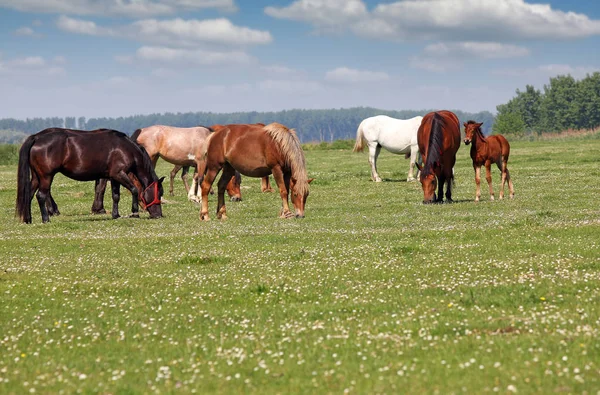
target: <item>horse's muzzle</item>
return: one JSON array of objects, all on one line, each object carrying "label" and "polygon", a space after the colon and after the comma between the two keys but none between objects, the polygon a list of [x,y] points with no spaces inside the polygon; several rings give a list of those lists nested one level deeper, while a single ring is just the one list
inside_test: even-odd
[{"label": "horse's muzzle", "polygon": [[464,141],[465,145],[469,145],[471,142],[471,140],[469,140],[465,139]]},{"label": "horse's muzzle", "polygon": [[302,215],[298,214],[294,217],[297,219],[301,219],[305,218],[305,216],[303,213]]},{"label": "horse's muzzle", "polygon": [[237,202],[242,201],[242,198],[237,196],[233,196],[229,199],[233,202]]}]

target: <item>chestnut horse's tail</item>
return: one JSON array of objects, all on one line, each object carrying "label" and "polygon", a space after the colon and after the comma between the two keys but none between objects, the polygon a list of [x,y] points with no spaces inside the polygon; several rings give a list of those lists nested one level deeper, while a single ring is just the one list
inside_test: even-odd
[{"label": "chestnut horse's tail", "polygon": [[357,130],[356,139],[355,146],[354,144],[353,152],[362,152],[364,148],[364,138],[363,127],[363,123],[362,121]]},{"label": "chestnut horse's tail", "polygon": [[15,215],[19,217],[22,222],[28,223],[32,222],[31,213],[32,187],[30,161],[30,151],[35,142],[35,136],[29,136],[22,145],[19,152],[19,157],[17,181],[17,190],[16,211]]},{"label": "chestnut horse's tail", "polygon": [[142,129],[138,129],[132,134],[131,139],[132,140],[135,142],[137,142],[137,138],[138,138],[142,131]]}]

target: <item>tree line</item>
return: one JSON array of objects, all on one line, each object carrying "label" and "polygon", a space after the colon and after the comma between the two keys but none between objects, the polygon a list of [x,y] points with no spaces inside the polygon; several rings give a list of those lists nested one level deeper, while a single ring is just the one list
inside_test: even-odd
[{"label": "tree line", "polygon": [[[16,140],[3,142],[21,142],[24,136],[36,133],[48,127],[63,127],[90,130],[101,128],[108,128],[118,130],[130,135],[137,129],[157,124],[185,127],[204,125],[239,123],[265,123],[278,122],[295,129],[302,143],[313,142],[329,142],[342,139],[355,139],[357,127],[363,119],[376,115],[382,114],[401,119],[406,119],[425,114],[432,110],[423,110],[419,111],[407,110],[398,111],[377,109],[368,107],[358,107],[345,109],[303,110],[298,109],[273,112],[247,112],[225,113],[198,112],[154,114],[112,118],[99,118],[71,117],[33,118],[24,120],[8,119],[0,119],[0,142],[3,136],[13,135]],[[470,113],[454,110],[458,117],[463,122],[473,119],[483,123],[484,133],[489,134],[494,121],[494,115],[487,111],[476,113]]]},{"label": "tree line", "polygon": [[545,132],[559,132],[571,129],[579,130],[584,129],[594,129],[600,127],[600,72],[596,72],[580,80],[576,79],[569,75],[562,75],[550,79],[549,84],[544,85],[543,92],[528,84],[524,91],[516,90],[516,96],[506,103],[497,106],[498,112],[493,132],[508,135],[541,134]]}]

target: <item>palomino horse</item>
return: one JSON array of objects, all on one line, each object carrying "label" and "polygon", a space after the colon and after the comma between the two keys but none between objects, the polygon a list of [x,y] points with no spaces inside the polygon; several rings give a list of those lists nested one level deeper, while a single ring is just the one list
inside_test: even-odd
[{"label": "palomino horse", "polygon": [[227,181],[236,170],[245,176],[254,177],[266,177],[271,173],[279,188],[282,204],[281,218],[289,218],[293,216],[288,204],[288,193],[292,192],[291,200],[296,212],[296,218],[303,218],[305,205],[309,191],[309,184],[312,180],[307,177],[304,153],[295,132],[278,123],[273,123],[266,126],[256,125],[247,125],[243,128],[215,127],[215,131],[207,141],[205,158],[197,159],[198,174],[204,176],[201,186],[202,192],[202,208],[200,214],[200,220],[209,220],[208,209],[208,193],[219,171],[223,173],[218,184],[218,195],[217,218],[222,219],[226,218],[226,210],[224,198],[224,190]]},{"label": "palomino horse", "polygon": [[507,165],[510,152],[510,146],[507,140],[501,135],[493,135],[486,138],[483,134],[481,130],[482,123],[477,123],[471,120],[465,123],[464,122],[465,132],[464,144],[468,145],[472,143],[470,153],[472,159],[475,172],[476,192],[475,201],[479,201],[481,194],[480,186],[481,176],[481,166],[485,164],[486,172],[486,179],[489,185],[490,199],[494,201],[494,194],[492,186],[491,167],[492,163],[496,163],[501,172],[502,183],[499,198],[503,200],[505,183],[508,181],[510,193],[510,198],[514,198],[514,188]]},{"label": "palomino horse", "polygon": [[[460,133],[459,120],[453,112],[443,110],[426,114],[418,130],[418,143],[424,164],[422,168],[418,165],[420,172],[420,180],[424,194],[424,203],[443,202],[443,185],[446,184],[446,202],[452,202],[453,168],[456,161],[456,153],[460,146]],[[436,198],[436,185],[438,190]]]},{"label": "palomino horse", "polygon": [[[31,223],[31,202],[35,191],[44,224],[49,221],[49,214],[46,206],[49,201],[53,202],[50,191],[54,175],[59,172],[70,178],[80,181],[90,181],[108,177],[111,181],[113,202],[112,217],[119,218],[118,205],[120,197],[120,184],[126,187],[132,194],[132,217],[139,217],[138,199],[142,201],[152,218],[162,217],[161,201],[163,178],[158,179],[146,152],[122,133],[114,130],[104,130],[92,132],[58,128],[49,128],[27,138],[20,149],[18,171],[16,213],[24,223]],[[132,174],[140,183],[144,190],[138,190],[127,174]]]},{"label": "palomino horse", "polygon": [[380,182],[382,181],[377,172],[376,162],[382,147],[394,154],[405,154],[406,159],[410,157],[410,163],[407,181],[414,181],[414,172],[415,162],[418,157],[419,149],[417,141],[417,132],[423,118],[419,116],[406,120],[401,120],[382,115],[367,118],[361,122],[357,130],[356,141],[353,151],[356,152],[363,151],[365,141],[369,148],[369,161],[371,168],[371,174],[373,181]]}]

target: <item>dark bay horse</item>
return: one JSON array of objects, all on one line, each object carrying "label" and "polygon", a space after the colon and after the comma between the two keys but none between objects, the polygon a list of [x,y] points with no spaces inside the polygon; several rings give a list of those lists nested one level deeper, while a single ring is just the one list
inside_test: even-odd
[{"label": "dark bay horse", "polygon": [[[107,178],[111,180],[113,200],[112,218],[119,218],[118,205],[120,197],[120,184],[132,192],[132,216],[139,217],[138,200],[142,201],[152,218],[162,217],[161,198],[163,192],[162,185],[163,178],[158,179],[146,152],[122,133],[114,130],[101,130],[93,132],[58,128],[49,128],[27,138],[20,149],[18,171],[16,213],[24,223],[31,223],[31,201],[35,192],[40,208],[43,223],[49,221],[47,203],[52,200],[50,190],[55,173],[61,173],[70,178],[80,181],[89,181]],[[134,175],[144,190],[139,190],[127,174]]]},{"label": "dark bay horse", "polygon": [[[452,202],[453,169],[456,159],[456,153],[460,146],[460,130],[459,121],[456,115],[450,111],[442,110],[443,111],[432,112],[425,115],[418,130],[417,135],[419,150],[422,156],[423,167],[418,166],[421,171],[420,178],[424,194],[424,203],[443,202],[443,186],[446,184],[446,202]],[[436,196],[436,186],[438,191]]]},{"label": "dark bay horse", "polygon": [[278,186],[282,202],[281,218],[290,218],[295,215],[290,211],[288,203],[288,196],[291,190],[291,200],[296,212],[296,218],[303,218],[305,205],[309,192],[309,184],[312,180],[307,177],[305,158],[296,132],[276,122],[265,126],[259,125],[246,125],[242,128],[234,128],[214,126],[215,131],[207,142],[205,155],[197,160],[198,174],[204,176],[201,184],[202,194],[202,206],[200,214],[200,220],[209,220],[208,209],[208,193],[218,173],[222,170],[222,175],[218,184],[218,195],[217,218],[222,219],[226,218],[226,210],[224,198],[224,192],[226,183],[236,170],[248,177],[262,178],[272,174],[274,179]]},{"label": "dark bay horse", "polygon": [[486,179],[488,183],[490,195],[490,200],[494,200],[494,194],[492,185],[491,168],[492,163],[496,163],[501,172],[502,183],[499,198],[503,200],[505,183],[508,181],[510,194],[510,198],[514,198],[514,188],[507,165],[510,152],[510,146],[506,138],[501,135],[493,135],[486,138],[481,131],[482,124],[471,120],[464,123],[465,131],[465,136],[464,143],[467,145],[471,144],[470,154],[475,172],[476,192],[475,201],[479,201],[481,194],[480,186],[481,176],[481,166],[485,164],[486,172]]}]

